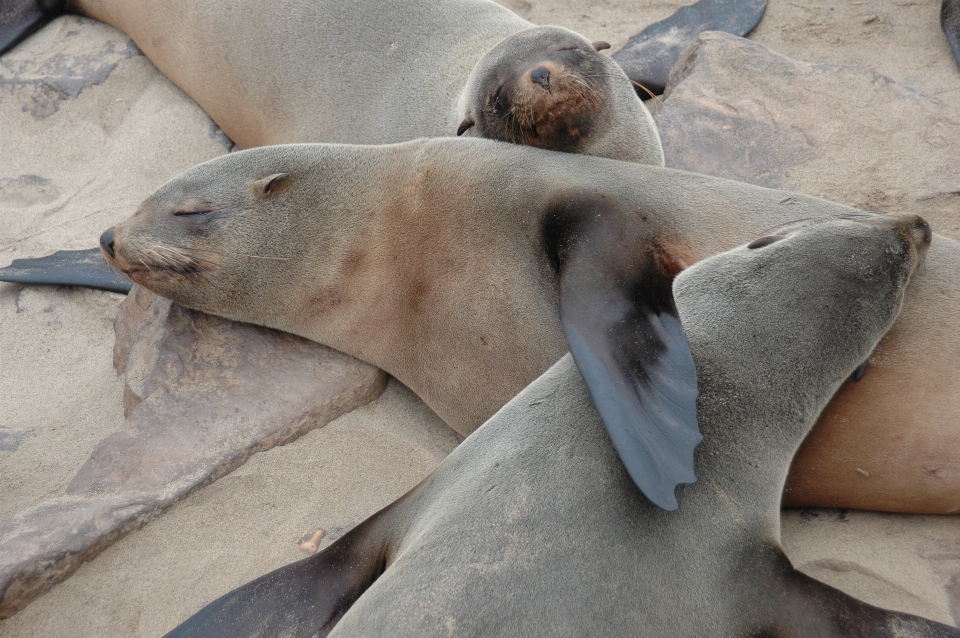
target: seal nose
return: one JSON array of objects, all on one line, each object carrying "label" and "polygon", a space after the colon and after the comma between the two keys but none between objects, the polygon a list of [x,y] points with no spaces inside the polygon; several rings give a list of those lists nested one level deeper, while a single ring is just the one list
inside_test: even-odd
[{"label": "seal nose", "polygon": [[932,242],[932,229],[929,223],[925,219],[920,218],[920,222],[922,238],[922,242],[928,245]]},{"label": "seal nose", "polygon": [[540,66],[530,72],[530,77],[531,81],[548,91],[550,90],[550,71],[544,66]]},{"label": "seal nose", "polygon": [[917,249],[921,254],[928,249],[932,241],[932,230],[930,225],[926,220],[919,216],[913,215],[903,216],[901,223],[901,229],[906,230]]},{"label": "seal nose", "polygon": [[101,248],[105,253],[111,257],[115,257],[114,250],[114,238],[115,234],[114,229],[110,228],[101,235],[99,240]]}]

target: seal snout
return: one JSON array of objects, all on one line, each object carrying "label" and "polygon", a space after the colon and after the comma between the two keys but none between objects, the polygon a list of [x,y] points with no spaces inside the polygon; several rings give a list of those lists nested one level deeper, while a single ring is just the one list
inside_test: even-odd
[{"label": "seal snout", "polygon": [[530,81],[538,85],[548,92],[550,91],[550,70],[545,66],[541,65],[530,72]]},{"label": "seal snout", "polygon": [[923,218],[917,215],[897,215],[896,227],[901,235],[914,246],[920,255],[923,255],[930,246],[932,242],[932,229],[929,223]]},{"label": "seal snout", "polygon": [[919,225],[919,232],[920,236],[919,243],[928,246],[932,243],[932,229],[929,223],[924,219],[918,217]]},{"label": "seal snout", "polygon": [[99,240],[101,248],[105,255],[110,258],[115,258],[115,253],[114,248],[115,232],[113,228],[110,228],[101,235]]}]

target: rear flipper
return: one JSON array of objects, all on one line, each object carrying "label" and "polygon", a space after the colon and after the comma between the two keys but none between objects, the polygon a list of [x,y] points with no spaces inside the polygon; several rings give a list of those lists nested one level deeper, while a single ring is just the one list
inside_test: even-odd
[{"label": "rear flipper", "polygon": [[642,99],[663,93],[671,70],[682,52],[700,33],[710,30],[722,31],[745,37],[758,24],[765,12],[767,0],[701,0],[695,4],[683,6],[668,18],[649,26],[634,36],[611,58],[618,63],[632,81],[638,85],[637,91]]},{"label": "rear flipper", "polygon": [[958,63],[960,63],[960,0],[943,0],[941,7],[941,25],[954,56]]},{"label": "rear flipper", "polygon": [[0,269],[0,281],[37,285],[59,285],[78,286],[127,294],[132,286],[131,282],[106,262],[99,248],[76,251],[60,251],[42,258],[14,260],[11,265]]},{"label": "rear flipper", "polygon": [[960,629],[909,614],[887,610],[869,605],[801,573],[794,571],[780,602],[780,622],[773,635],[786,637],[861,638],[960,638]]},{"label": "rear flipper", "polygon": [[68,12],[70,5],[69,0],[0,0],[0,54],[4,53],[12,48],[21,41],[56,17]]},{"label": "rear flipper", "polygon": [[366,520],[329,547],[312,557],[288,565],[246,584],[214,601],[169,633],[166,638],[239,638],[256,636],[325,637],[352,605],[386,569],[388,553],[387,534],[382,524],[389,507]]}]

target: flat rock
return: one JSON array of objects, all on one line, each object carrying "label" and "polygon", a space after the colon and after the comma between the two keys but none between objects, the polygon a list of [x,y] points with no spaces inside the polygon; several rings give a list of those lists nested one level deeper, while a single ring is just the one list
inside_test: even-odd
[{"label": "flat rock", "polygon": [[960,239],[960,171],[960,108],[907,87],[867,68],[826,62],[810,63],[790,59],[760,44],[715,31],[700,35],[684,52],[672,72],[663,103],[655,112],[668,166],[772,187],[812,194],[869,210],[918,213],[928,219],[936,232]]},{"label": "flat rock", "polygon": [[250,455],[290,441],[378,397],[386,386],[386,375],[381,370],[319,344],[291,335],[250,325],[240,324],[181,307],[136,286],[116,317],[115,366],[127,375],[124,400],[128,415],[124,428],[100,441],[66,489],[66,497],[47,501],[0,522],[0,618],[10,616],[125,534],[140,527],[181,498],[243,464]]},{"label": "flat rock", "polygon": [[323,345],[289,334],[228,320],[187,309],[136,286],[117,314],[115,364],[126,376],[124,404],[129,416],[123,429],[100,442],[67,488],[67,494],[112,494],[153,491],[177,498],[242,464],[252,453],[288,442],[381,395],[387,378],[381,370]]},{"label": "flat rock", "polygon": [[8,618],[23,608],[32,600],[75,572],[83,562],[90,559],[127,533],[142,526],[150,514],[155,514],[163,507],[162,503],[148,495],[127,496],[103,499],[71,498],[51,499],[0,521],[0,619]]}]

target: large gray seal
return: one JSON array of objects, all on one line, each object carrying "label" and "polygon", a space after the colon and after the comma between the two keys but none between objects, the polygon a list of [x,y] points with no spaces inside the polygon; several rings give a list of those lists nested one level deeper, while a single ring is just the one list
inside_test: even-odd
[{"label": "large gray seal", "polygon": [[[376,364],[403,381],[458,432],[466,436],[568,351],[567,337],[576,332],[588,340],[584,350],[605,362],[606,380],[618,392],[639,387],[630,366],[644,360],[633,353],[618,361],[612,336],[639,324],[623,301],[662,288],[662,282],[691,264],[790,221],[856,213],[855,209],[814,198],[674,170],[478,140],[434,139],[378,147],[295,145],[241,151],[195,167],[157,190],[130,220],[106,232],[101,243],[115,265],[135,281],[186,306],[299,334]],[[960,269],[960,245],[938,236],[911,288],[912,302],[879,351],[863,381],[846,385],[824,415],[843,429],[815,433],[792,473],[799,488],[787,495],[812,504],[945,513],[960,508],[960,469],[951,451],[960,446],[960,408],[954,362],[960,359],[960,294],[952,278]],[[672,500],[672,484],[658,490],[663,503]],[[692,468],[682,462],[673,476],[691,476]],[[632,403],[624,419],[641,409]],[[925,398],[942,387],[935,402]],[[651,444],[647,452],[664,462]],[[899,445],[908,432],[912,445]],[[848,480],[820,480],[834,474]]]},{"label": "large gray seal", "polygon": [[357,0],[297,0],[278,6],[252,0],[200,2],[193,0],[130,2],[122,0],[18,0],[18,11],[0,12],[0,43],[5,31],[23,32],[61,6],[107,23],[127,33],[162,72],[193,98],[240,148],[292,142],[391,143],[420,137],[465,134],[550,148],[663,165],[663,155],[655,124],[619,65],[597,51],[610,45],[593,43],[565,28],[536,26],[489,0]]},{"label": "large gray seal", "polygon": [[[265,635],[306,636],[648,636],[657,638],[775,636],[938,638],[960,636],[960,630],[914,616],[875,608],[794,570],[779,545],[780,496],[792,455],[833,393],[868,356],[897,316],[908,280],[930,240],[929,228],[920,218],[860,215],[777,231],[774,237],[703,261],[677,276],[673,291],[702,381],[698,409],[705,438],[696,458],[698,484],[681,488],[678,512],[663,512],[638,495],[613,453],[588,389],[569,356],[553,366],[454,451],[427,479],[399,500],[365,521],[320,554],[277,570],[213,602],[169,635],[176,638]],[[647,312],[646,300],[637,300],[637,312]]]}]

